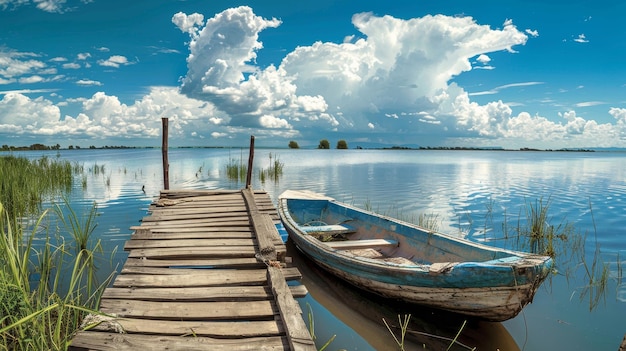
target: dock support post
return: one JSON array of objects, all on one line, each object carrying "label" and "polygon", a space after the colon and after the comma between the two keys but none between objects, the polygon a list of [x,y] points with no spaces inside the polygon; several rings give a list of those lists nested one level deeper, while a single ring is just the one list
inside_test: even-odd
[{"label": "dock support post", "polygon": [[164,117],[162,119],[163,136],[162,134],[162,153],[163,171],[164,189],[169,191],[169,172],[168,149],[168,118]]},{"label": "dock support post", "polygon": [[246,184],[246,188],[250,188],[251,186],[252,172],[254,153],[254,144],[255,138],[252,134],[250,140],[250,147],[247,172]]}]

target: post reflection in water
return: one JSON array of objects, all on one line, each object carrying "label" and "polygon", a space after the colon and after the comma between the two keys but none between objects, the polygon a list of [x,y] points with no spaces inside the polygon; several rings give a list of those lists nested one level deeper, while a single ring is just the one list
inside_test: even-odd
[{"label": "post reflection in water", "polygon": [[[404,342],[404,350],[490,350],[502,350],[515,351],[520,349],[502,323],[482,321],[443,311],[413,305],[409,305],[377,296],[356,288],[322,269],[301,253],[292,242],[287,240],[287,256],[291,257],[294,265],[299,269],[303,277],[301,281],[307,288],[312,299],[326,308],[337,320],[332,318],[318,319],[313,315],[318,347],[324,344],[333,334],[338,336],[326,349],[333,350],[343,349],[350,350],[396,350],[400,349],[383,320],[390,326],[397,339],[401,340],[401,331],[399,317],[402,321],[405,315],[410,314],[410,320]],[[358,334],[363,340],[344,338],[340,334],[346,332],[341,322]],[[303,312],[304,320],[308,320],[307,297],[300,301]],[[461,334],[454,340],[460,329]],[[344,345],[340,342],[351,342]]]}]

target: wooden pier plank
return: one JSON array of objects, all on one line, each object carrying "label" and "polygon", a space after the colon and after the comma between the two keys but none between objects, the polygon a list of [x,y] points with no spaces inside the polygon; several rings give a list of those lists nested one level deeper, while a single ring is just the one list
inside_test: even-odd
[{"label": "wooden pier plank", "polygon": [[124,250],[144,248],[160,248],[183,247],[205,247],[240,246],[254,246],[257,244],[251,239],[231,239],[219,238],[217,239],[183,239],[161,240],[152,240],[132,239],[127,241],[124,247]]},{"label": "wooden pier plank", "polygon": [[102,299],[100,309],[102,313],[112,313],[119,317],[131,317],[149,319],[197,320],[202,320],[225,319],[229,320],[238,319],[252,319],[256,320],[265,319],[273,319],[276,312],[276,307],[274,302],[265,300],[249,301],[231,301],[199,302],[181,301],[179,302],[149,301],[121,299]]},{"label": "wooden pier plank", "polygon": [[124,332],[136,334],[153,334],[187,336],[204,336],[224,338],[245,338],[265,336],[273,336],[284,333],[282,322],[274,320],[260,321],[172,321],[126,318],[116,318],[95,327],[92,330],[108,331],[112,331],[112,323],[118,324],[114,327],[121,327]]},{"label": "wooden pier plank", "polygon": [[202,337],[195,337],[191,336],[185,337],[161,335],[127,334],[104,333],[91,331],[89,332],[81,332],[75,337],[72,345],[74,349],[85,350],[122,351],[152,350],[155,351],[161,350],[174,351],[204,351],[208,350],[217,351],[253,351],[276,350],[286,350],[285,344],[287,341],[282,337],[277,336],[271,337],[234,339],[221,339]]},{"label": "wooden pier plank", "polygon": [[[270,288],[266,286],[218,286],[214,287],[167,288],[123,288],[109,287],[102,295],[102,299],[124,299],[150,301],[225,301],[257,300],[270,299],[274,296]],[[292,296],[303,297],[306,293],[306,288],[302,285],[288,287]]]},{"label": "wooden pier plank", "polygon": [[212,259],[208,258],[192,259],[163,259],[141,258],[127,258],[124,267],[164,267],[173,268],[194,267],[217,268],[261,268],[266,266],[253,257],[248,258],[220,258]]},{"label": "wooden pier plank", "polygon": [[132,249],[129,253],[129,257],[136,258],[141,258],[145,257],[150,258],[180,258],[184,257],[189,258],[237,258],[254,257],[256,252],[254,247],[246,246],[232,246],[228,247],[196,247],[174,248]]}]

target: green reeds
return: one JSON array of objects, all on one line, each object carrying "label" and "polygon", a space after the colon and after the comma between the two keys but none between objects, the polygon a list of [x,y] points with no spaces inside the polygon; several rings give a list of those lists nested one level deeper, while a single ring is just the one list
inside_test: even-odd
[{"label": "green reeds", "polygon": [[[75,254],[71,253],[72,240],[65,237],[78,237],[82,234],[71,232],[64,236],[62,231],[51,231],[56,226],[49,224],[50,212],[46,211],[27,229],[18,218],[12,218],[0,203],[0,350],[66,350],[72,336],[79,328],[84,315],[94,312],[98,306],[100,296],[111,277],[99,286],[95,280],[95,255],[101,249],[99,241],[78,249],[79,245],[75,246]],[[95,214],[95,206],[84,221],[78,219],[73,211],[65,216],[74,217],[63,220],[64,223],[77,223],[76,228],[91,228]]]},{"label": "green reeds", "polygon": [[228,179],[236,181],[245,181],[247,174],[247,166],[244,165],[242,159],[238,161],[230,157],[229,162],[226,166],[226,174]]},{"label": "green reeds", "polygon": [[270,179],[274,181],[274,182],[278,182],[279,178],[283,173],[284,164],[279,159],[277,155],[273,157],[271,153],[269,153],[269,167],[266,169],[261,169],[259,172],[259,177],[262,183],[265,183],[266,179]]},{"label": "green reeds", "polygon": [[402,351],[406,350],[404,344],[405,338],[408,328],[409,323],[411,316],[409,313],[408,315],[404,315],[404,317],[402,320],[400,315],[398,315],[398,319],[400,331],[399,339],[393,331],[391,327],[383,317],[383,322],[392,336],[398,347]]},{"label": "green reeds", "polygon": [[[309,328],[309,332],[313,341],[315,341],[317,337],[316,338],[315,331],[315,325],[313,313],[312,309],[309,303],[307,303],[308,313]],[[318,351],[323,351],[333,342],[337,335],[333,335],[325,344],[320,347]],[[345,351],[345,349],[343,349],[339,351]]]},{"label": "green reeds", "polygon": [[35,160],[31,160],[22,157],[4,156],[0,159],[0,202],[4,204],[5,211],[12,217],[22,217],[39,212],[42,201],[71,190],[73,179],[74,166],[68,161],[52,159],[45,157]]},{"label": "green reeds", "polygon": [[[103,250],[99,241],[89,240],[95,226],[96,206],[85,217],[79,217],[65,201],[69,211],[63,213],[57,205],[54,212],[47,210],[37,217],[43,201],[51,200],[71,191],[74,173],[83,175],[83,187],[87,187],[83,166],[58,159],[54,160],[44,157],[37,160],[9,156],[0,158],[0,350],[66,350],[71,337],[79,327],[83,316],[97,309],[101,293],[112,276],[100,285],[95,278],[96,256]],[[105,167],[98,166],[98,173],[103,172]],[[56,212],[57,218],[51,219]],[[58,226],[56,220],[63,226]]]}]

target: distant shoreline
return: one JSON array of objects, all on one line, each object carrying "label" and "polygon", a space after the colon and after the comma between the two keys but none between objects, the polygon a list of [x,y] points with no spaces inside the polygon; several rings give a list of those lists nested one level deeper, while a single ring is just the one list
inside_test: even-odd
[{"label": "distant shoreline", "polygon": [[[509,149],[498,147],[430,147],[426,146],[412,147],[403,146],[377,147],[365,147],[357,146],[351,150],[410,150],[457,151],[504,151],[559,152],[587,152],[626,151],[626,149],[620,148],[571,148],[549,149],[542,149],[525,147],[517,149]],[[104,149],[108,150],[117,149],[161,149],[161,146],[101,146],[103,147],[90,146],[86,148],[71,145],[67,148],[61,148],[58,144],[53,146],[48,146],[41,144],[34,144],[29,146],[15,146],[1,145],[0,152],[23,151],[69,150],[83,150]],[[247,149],[249,146],[170,146],[169,149]],[[287,147],[282,148],[278,147],[261,147],[257,146],[256,149],[292,149]],[[314,150],[318,148],[310,147],[312,148],[301,148],[307,150]]]}]

